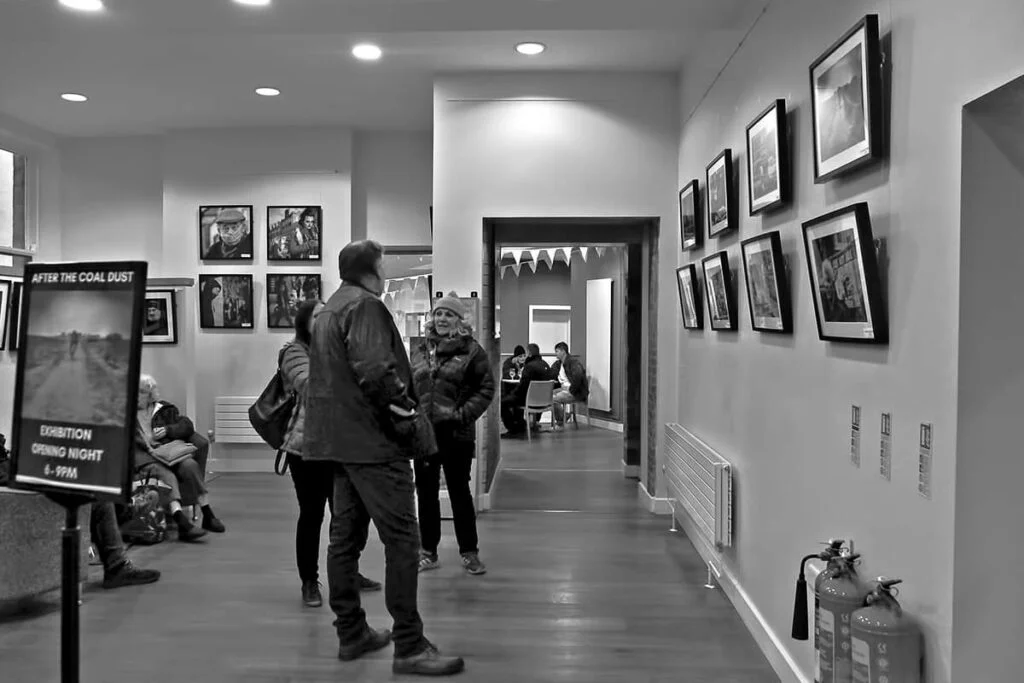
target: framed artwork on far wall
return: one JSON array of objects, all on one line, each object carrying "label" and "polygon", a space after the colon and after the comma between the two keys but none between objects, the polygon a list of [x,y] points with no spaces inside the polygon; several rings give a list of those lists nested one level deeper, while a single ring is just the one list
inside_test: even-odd
[{"label": "framed artwork on far wall", "polygon": [[742,241],[741,247],[751,325],[754,330],[763,332],[792,333],[792,323],[790,293],[781,244],[780,231],[773,231]]},{"label": "framed artwork on far wall", "polygon": [[837,210],[803,223],[803,234],[813,301],[819,336],[822,341],[841,341],[880,344],[888,343],[888,328],[867,202],[861,202]]},{"label": "framed artwork on far wall", "polygon": [[736,301],[733,293],[732,282],[727,252],[721,251],[703,259],[702,264],[707,301],[709,318],[712,330],[723,331],[737,331]]},{"label": "framed artwork on far wall", "polygon": [[692,179],[679,193],[679,208],[681,239],[682,250],[694,249],[700,246],[702,239],[700,227],[699,192],[699,183],[698,179]]},{"label": "framed artwork on far wall", "polygon": [[869,14],[861,20],[810,65],[814,183],[820,183],[882,158],[882,119],[881,52],[877,14]]},{"label": "framed artwork on far wall", "polygon": [[199,274],[199,305],[200,327],[204,329],[252,329],[254,317],[253,308],[253,276],[249,274]]},{"label": "framed artwork on far wall", "polygon": [[253,207],[249,205],[239,205],[229,206],[219,205],[217,206],[201,206],[199,212],[199,233],[200,259],[206,261],[253,261]]},{"label": "framed artwork on far wall", "polygon": [[789,201],[790,189],[790,177],[789,142],[787,129],[786,104],[785,99],[777,99],[748,125],[746,129],[748,195],[749,215],[753,215],[781,207]]},{"label": "framed artwork on far wall", "polygon": [[284,274],[272,273],[267,275],[266,288],[268,327],[272,329],[293,329],[299,304],[306,300],[317,300],[321,298],[321,274]]},{"label": "framed artwork on far wall", "polygon": [[267,206],[267,247],[268,261],[319,261],[322,257],[322,206]]},{"label": "framed artwork on far wall", "polygon": [[708,233],[709,237],[717,235],[728,230],[735,229],[737,224],[736,195],[732,157],[731,149],[724,149],[706,168]]},{"label": "framed artwork on far wall", "polygon": [[178,339],[177,316],[175,294],[174,290],[147,290],[145,296],[145,313],[143,321],[143,332],[142,343],[147,344],[177,344]]},{"label": "framed artwork on far wall", "polygon": [[677,281],[683,325],[684,329],[699,330],[703,329],[702,301],[699,290],[699,282],[696,268],[694,264],[689,264],[677,269]]},{"label": "framed artwork on far wall", "polygon": [[0,279],[0,350],[5,350],[7,347],[7,342],[8,334],[7,329],[9,305],[13,282],[7,279]]}]

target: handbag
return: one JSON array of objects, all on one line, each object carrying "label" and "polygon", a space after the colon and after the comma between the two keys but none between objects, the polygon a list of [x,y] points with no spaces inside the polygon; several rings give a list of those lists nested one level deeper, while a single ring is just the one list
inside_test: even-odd
[{"label": "handbag", "polygon": [[151,451],[151,455],[158,461],[168,467],[173,467],[185,459],[191,456],[197,452],[197,448],[193,444],[180,440],[175,440],[159,445]]},{"label": "handbag", "polygon": [[251,426],[267,444],[275,449],[280,449],[284,442],[297,401],[295,393],[287,390],[279,369],[283,352],[283,348],[278,357],[278,368],[254,403],[249,407],[248,414]]}]

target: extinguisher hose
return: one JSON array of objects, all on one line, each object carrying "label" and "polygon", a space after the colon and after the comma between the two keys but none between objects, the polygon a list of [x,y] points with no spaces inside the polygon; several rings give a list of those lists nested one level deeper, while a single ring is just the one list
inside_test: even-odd
[{"label": "extinguisher hose", "polygon": [[797,579],[794,602],[794,607],[792,627],[792,638],[799,641],[806,641],[809,637],[807,587],[807,583],[805,575],[805,567],[808,560],[819,558],[821,554],[812,554],[803,558],[800,563],[799,573]]}]

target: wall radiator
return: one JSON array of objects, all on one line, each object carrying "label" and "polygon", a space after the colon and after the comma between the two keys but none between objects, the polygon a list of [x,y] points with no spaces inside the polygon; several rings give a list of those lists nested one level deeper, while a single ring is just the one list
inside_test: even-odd
[{"label": "wall radiator", "polygon": [[214,434],[216,441],[222,443],[247,444],[263,444],[263,440],[253,428],[248,417],[248,408],[258,398],[254,396],[235,397],[229,396],[215,396]]},{"label": "wall radiator", "polygon": [[678,424],[669,423],[665,425],[666,457],[662,469],[665,476],[670,499],[676,504],[682,506],[710,543],[720,550],[732,546],[732,526],[733,502],[731,464],[723,458],[700,439]]}]

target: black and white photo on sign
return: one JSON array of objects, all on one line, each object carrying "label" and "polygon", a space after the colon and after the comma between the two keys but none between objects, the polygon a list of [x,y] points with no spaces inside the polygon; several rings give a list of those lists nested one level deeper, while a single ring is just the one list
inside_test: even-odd
[{"label": "black and white photo on sign", "polygon": [[300,302],[307,300],[317,300],[321,298],[321,278],[319,274],[267,274],[267,297],[268,327],[273,328],[292,328]]},{"label": "black and white photo on sign", "polygon": [[211,274],[201,274],[199,278],[200,324],[201,328],[253,328],[253,275]]},{"label": "black and white photo on sign", "polygon": [[733,190],[731,150],[726,149],[706,169],[707,202],[708,206],[708,235],[712,236],[733,227],[733,217],[731,213],[733,203],[731,194]]},{"label": "black and white photo on sign", "polygon": [[31,307],[26,325],[27,347],[24,351],[24,376],[21,416],[31,419],[97,425],[122,426],[125,421],[124,387],[130,364],[134,292],[122,290],[76,290],[34,289],[31,296]]},{"label": "black and white photo on sign", "polygon": [[704,259],[703,264],[705,288],[707,299],[709,317],[712,329],[719,330],[736,330],[736,322],[731,303],[732,299],[729,289],[731,285],[727,259],[727,255],[723,251]]},{"label": "black and white photo on sign", "polygon": [[786,106],[784,100],[776,100],[747,127],[747,164],[749,192],[749,211],[752,216],[759,212],[777,207],[787,201],[788,167],[789,160],[787,150],[788,138],[786,122]]},{"label": "black and white photo on sign", "polygon": [[0,350],[5,350],[7,345],[7,326],[9,314],[9,302],[13,284],[10,280],[0,279]]},{"label": "black and white photo on sign", "polygon": [[697,284],[696,277],[696,270],[693,264],[677,269],[677,282],[684,329],[701,329],[703,325],[699,304],[700,300],[696,293]]},{"label": "black and white photo on sign", "polygon": [[177,344],[177,326],[175,293],[171,290],[148,290],[145,296],[145,309],[143,321],[143,343],[150,344]]},{"label": "black and white photo on sign", "polygon": [[778,231],[745,240],[742,245],[748,300],[752,326],[756,331],[788,332],[790,327],[789,291],[781,253],[781,242]]},{"label": "black and white photo on sign", "polygon": [[200,206],[200,252],[202,260],[251,260],[253,256],[253,245],[252,206],[238,205],[240,206]]},{"label": "black and white photo on sign", "polygon": [[699,182],[695,179],[688,183],[679,194],[679,205],[681,240],[682,249],[686,250],[697,247],[700,243],[697,207],[697,198],[699,194]]},{"label": "black and white photo on sign", "polygon": [[267,239],[269,260],[321,260],[322,226],[322,209],[318,206],[270,206],[267,210]]}]

